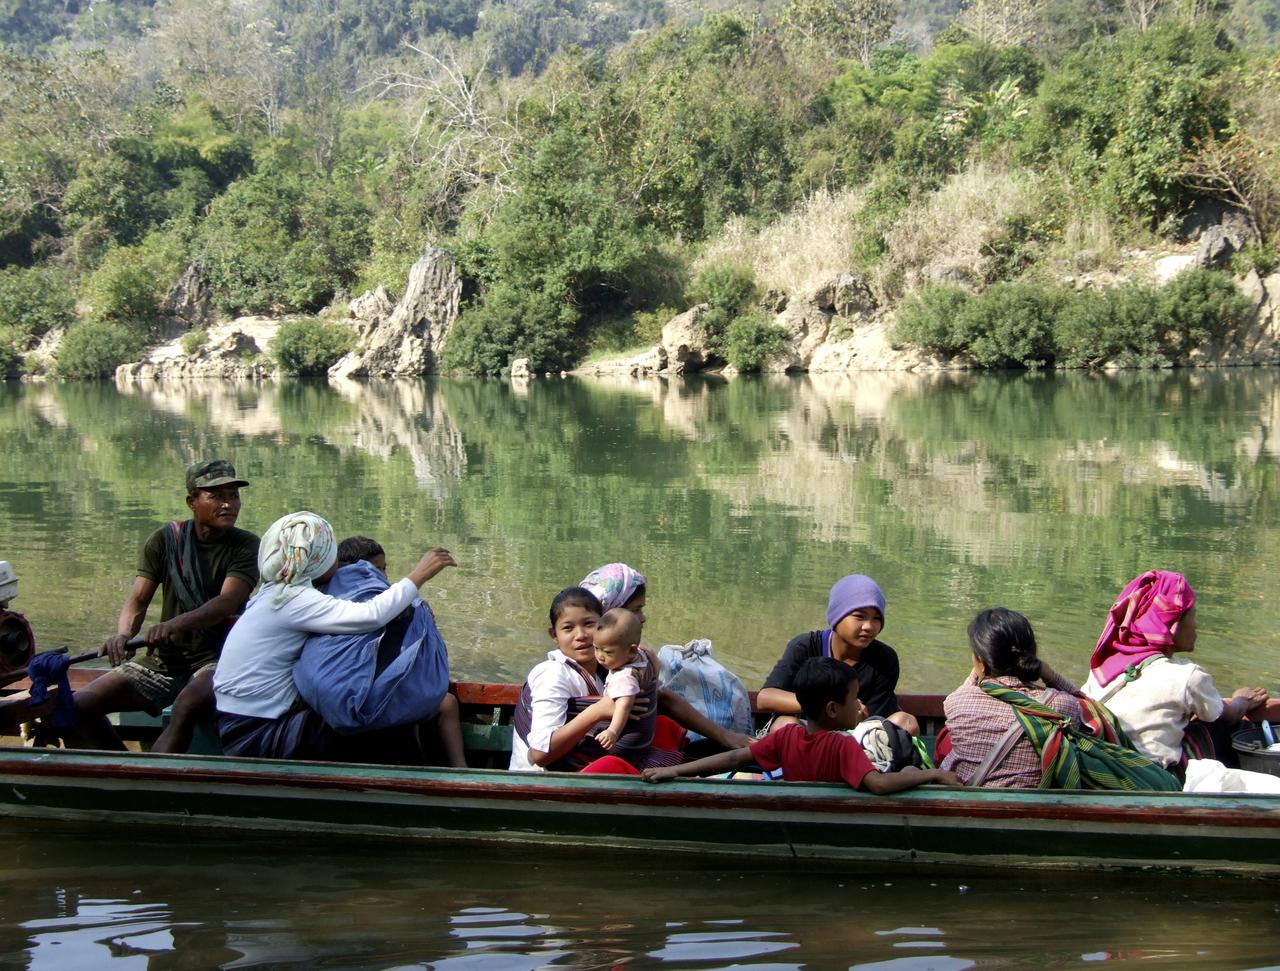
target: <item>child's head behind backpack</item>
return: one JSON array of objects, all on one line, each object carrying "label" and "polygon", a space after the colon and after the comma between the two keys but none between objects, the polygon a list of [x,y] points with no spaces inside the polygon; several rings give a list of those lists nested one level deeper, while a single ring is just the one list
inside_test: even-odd
[{"label": "child's head behind backpack", "polygon": [[385,574],[386,570],[386,556],[383,547],[375,540],[362,536],[353,536],[343,540],[338,544],[337,561],[340,566],[352,564],[363,560],[369,562]]},{"label": "child's head behind backpack", "polygon": [[861,719],[862,706],[858,700],[858,681],[853,667],[831,658],[810,658],[797,671],[793,684],[793,689],[805,717],[813,725],[827,729],[846,729],[854,727]]}]

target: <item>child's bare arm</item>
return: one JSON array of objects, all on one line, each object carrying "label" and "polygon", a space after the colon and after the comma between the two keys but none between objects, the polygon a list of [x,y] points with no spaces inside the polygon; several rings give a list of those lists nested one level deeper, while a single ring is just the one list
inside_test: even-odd
[{"label": "child's bare arm", "polygon": [[753,761],[750,747],[744,747],[709,756],[705,758],[675,766],[644,769],[642,776],[646,782],[659,782],[685,776],[713,775],[734,770]]},{"label": "child's bare arm", "polygon": [[864,776],[860,788],[874,794],[891,794],[926,785],[939,785],[955,787],[961,787],[965,784],[955,773],[947,770],[937,769],[920,770],[913,768],[884,773],[873,771]]},{"label": "child's bare arm", "polygon": [[597,742],[606,750],[610,750],[621,735],[635,701],[635,696],[625,696],[614,699],[614,712],[610,724],[607,728],[596,735]]},{"label": "child's bare arm", "polygon": [[761,711],[767,711],[781,714],[798,715],[801,711],[801,707],[796,696],[793,692],[778,688],[764,688],[757,694],[756,703],[756,708]]}]

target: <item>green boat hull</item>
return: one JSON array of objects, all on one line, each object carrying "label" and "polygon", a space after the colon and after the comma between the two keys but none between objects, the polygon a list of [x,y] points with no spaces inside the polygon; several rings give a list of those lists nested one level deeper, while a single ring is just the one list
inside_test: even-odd
[{"label": "green boat hull", "polygon": [[889,797],[856,793],[840,785],[689,780],[654,786],[632,778],[488,770],[412,769],[377,766],[35,749],[0,749],[0,815],[17,818],[302,833],[340,832],[345,837],[370,836],[726,854],[760,859],[869,860],[928,865],[1191,869],[1269,876],[1280,875],[1280,797],[1096,792],[924,789]]}]

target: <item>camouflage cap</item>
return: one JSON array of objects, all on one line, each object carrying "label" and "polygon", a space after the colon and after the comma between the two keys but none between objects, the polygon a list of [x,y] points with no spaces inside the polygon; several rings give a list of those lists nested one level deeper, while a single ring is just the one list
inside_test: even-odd
[{"label": "camouflage cap", "polygon": [[187,494],[192,495],[200,489],[210,489],[226,485],[249,486],[249,481],[237,477],[234,467],[231,462],[221,459],[211,459],[191,464],[186,471]]}]

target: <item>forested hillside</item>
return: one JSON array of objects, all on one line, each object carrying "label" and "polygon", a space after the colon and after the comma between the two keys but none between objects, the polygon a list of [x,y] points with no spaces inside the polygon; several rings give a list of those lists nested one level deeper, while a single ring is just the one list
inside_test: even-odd
[{"label": "forested hillside", "polygon": [[[1104,266],[1127,247],[1178,236],[1196,198],[1224,199],[1240,210],[1250,230],[1233,268],[1272,269],[1280,210],[1280,62],[1276,0],[985,0],[900,4],[890,0],[785,0],[748,6],[678,0],[438,0],[177,0],[104,2],[0,0],[0,372],[13,372],[47,331],[70,327],[57,367],[66,377],[105,374],[152,338],[164,296],[192,263],[210,284],[220,314],[310,313],[380,284],[395,292],[424,246],[445,246],[460,260],[468,300],[443,364],[494,373],[519,356],[559,369],[593,352],[650,343],[664,319],[697,299],[713,304],[707,324],[743,363],[778,337],[754,309],[764,290],[800,287],[806,266],[856,267],[884,305],[901,305],[902,338],[945,349],[986,348],[985,364],[1150,356],[1151,347],[1125,344],[1136,327],[1149,343],[1165,325],[1134,316],[1151,295],[1125,291],[1084,304],[1055,288],[1065,266]],[[1201,274],[1176,301],[1237,313],[1216,274]],[[1195,339],[1204,319],[1181,321],[1179,341]],[[1029,307],[1046,334],[1024,334]],[[937,276],[948,255],[965,271]]]}]

